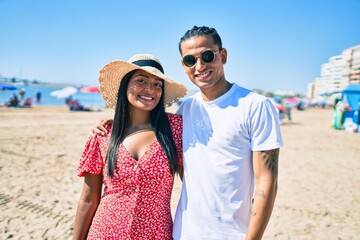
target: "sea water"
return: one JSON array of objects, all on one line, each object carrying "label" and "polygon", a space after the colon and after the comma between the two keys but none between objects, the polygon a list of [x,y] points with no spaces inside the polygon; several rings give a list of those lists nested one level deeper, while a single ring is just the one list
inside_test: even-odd
[{"label": "sea water", "polygon": [[[22,87],[25,91],[24,99],[28,98],[32,98],[32,104],[35,105],[57,105],[55,106],[65,105],[65,98],[58,98],[50,95],[51,92],[63,89],[63,87],[50,86],[36,85],[24,85],[22,86],[16,86],[19,88],[16,90],[8,90],[0,91],[0,105],[1,105],[8,101],[11,96],[15,93],[19,98],[19,91]],[[106,106],[106,104],[102,97],[100,93],[83,93],[79,91],[72,95],[72,99],[77,99],[81,105],[88,107],[94,106],[99,107]],[[41,100],[40,104],[36,103],[36,94],[39,90],[41,93]]]}]

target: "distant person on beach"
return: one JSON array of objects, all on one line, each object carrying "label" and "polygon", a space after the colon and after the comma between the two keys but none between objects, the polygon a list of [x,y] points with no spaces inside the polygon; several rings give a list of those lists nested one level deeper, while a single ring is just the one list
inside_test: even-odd
[{"label": "distant person on beach", "polygon": [[41,96],[42,96],[41,92],[37,89],[36,94],[36,103],[39,104],[41,103]]},{"label": "distant person on beach", "polygon": [[353,119],[354,123],[358,125],[360,124],[360,99],[359,97],[357,104],[357,109],[354,110]]},{"label": "distant person on beach", "polygon": [[78,99],[72,99],[71,101],[70,99],[69,106],[69,110],[72,111],[91,111],[91,109],[87,107],[86,107],[81,104],[80,103]]},{"label": "distant person on beach", "polygon": [[70,106],[71,102],[73,99],[71,95],[69,97],[65,98],[65,104],[68,106]]},{"label": "distant person on beach", "polygon": [[[155,239],[168,240],[172,239],[172,220],[170,202],[175,173],[182,174],[182,118],[178,115],[165,113],[165,105],[171,104],[186,95],[186,87],[166,76],[158,59],[151,55],[145,54],[138,54],[126,61],[118,61],[110,62],[101,69],[99,79],[101,92],[108,106],[115,109],[114,122],[107,127],[107,134],[90,138],[87,142],[78,167],[78,176],[85,176],[84,183],[75,218],[73,239]],[[103,184],[104,189],[101,197]]]},{"label": "distant person on beach", "polygon": [[32,105],[32,98],[28,97],[30,98],[26,98],[24,101],[23,107],[31,107]]},{"label": "distant person on beach", "polygon": [[9,99],[8,102],[5,103],[5,106],[8,107],[18,107],[20,103],[18,96],[17,97],[16,93],[13,93]]},{"label": "distant person on beach", "polygon": [[[214,28],[204,26],[200,27],[195,26],[186,32],[179,42],[179,50],[182,57],[181,64],[190,79],[201,91],[183,101],[177,112],[183,117],[183,136],[184,174],[181,195],[176,212],[174,223],[173,236],[174,240],[187,239],[261,239],[270,218],[274,204],[277,190],[279,148],[283,145],[278,115],[271,101],[267,98],[230,82],[225,78],[224,65],[227,61],[227,49],[223,48],[221,38]],[[102,134],[106,125],[109,121],[105,119],[91,131],[97,134]]]},{"label": "distant person on beach", "polygon": [[72,96],[70,96],[65,99],[65,103],[68,107],[70,112],[71,111],[91,111],[93,110],[89,108],[82,105],[78,99],[73,99]]},{"label": "distant person on beach", "polygon": [[292,108],[292,104],[290,103],[285,102],[285,105],[287,118],[290,122],[292,119],[292,113],[291,115]]},{"label": "distant person on beach", "polygon": [[25,90],[24,88],[20,88],[19,90],[19,94],[20,102],[22,102],[24,100],[26,91]]},{"label": "distant person on beach", "polygon": [[279,123],[282,124],[284,120],[285,116],[286,109],[283,104],[283,99],[279,96],[275,96],[273,99],[273,103],[275,107],[276,110],[277,108],[277,112],[279,119]]}]

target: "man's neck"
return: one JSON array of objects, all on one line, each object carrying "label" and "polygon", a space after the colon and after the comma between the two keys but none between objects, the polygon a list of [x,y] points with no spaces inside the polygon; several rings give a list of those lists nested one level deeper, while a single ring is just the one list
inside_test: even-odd
[{"label": "man's neck", "polygon": [[207,102],[207,101],[211,101],[216,99],[226,93],[231,88],[232,84],[225,80],[221,85],[217,85],[212,87],[213,88],[205,89],[200,89],[203,100]]}]

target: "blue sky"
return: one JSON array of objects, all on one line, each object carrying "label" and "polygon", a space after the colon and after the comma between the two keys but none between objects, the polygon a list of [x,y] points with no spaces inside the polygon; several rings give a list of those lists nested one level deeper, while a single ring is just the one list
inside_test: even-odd
[{"label": "blue sky", "polygon": [[188,79],[180,63],[180,55],[178,51],[178,42],[185,32],[195,25],[203,25],[215,27],[222,38],[223,45],[228,51],[228,61],[224,68],[227,80],[251,89],[258,88],[271,91],[278,90],[290,90],[301,93],[306,93],[307,84],[320,74],[321,64],[326,63],[331,56],[341,54],[344,49],[360,44],[360,0],[253,0],[193,1],[189,0],[175,1],[149,1],[143,0],[131,1],[109,0],[0,0],[0,74],[4,77],[13,77],[57,83],[79,83],[89,85],[97,85],[98,71],[109,61],[120,59],[126,60],[136,53],[151,53],[160,59],[167,75],[183,83],[191,89],[196,89]]}]

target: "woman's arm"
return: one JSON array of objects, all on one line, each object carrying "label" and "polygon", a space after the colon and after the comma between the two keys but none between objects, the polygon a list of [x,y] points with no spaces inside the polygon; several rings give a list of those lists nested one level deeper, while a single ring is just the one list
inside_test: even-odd
[{"label": "woman's arm", "polygon": [[84,183],[81,195],[78,203],[77,210],[75,218],[74,227],[73,239],[75,240],[86,239],[92,220],[100,201],[102,188],[102,174],[94,175],[86,172],[84,179]]}]

